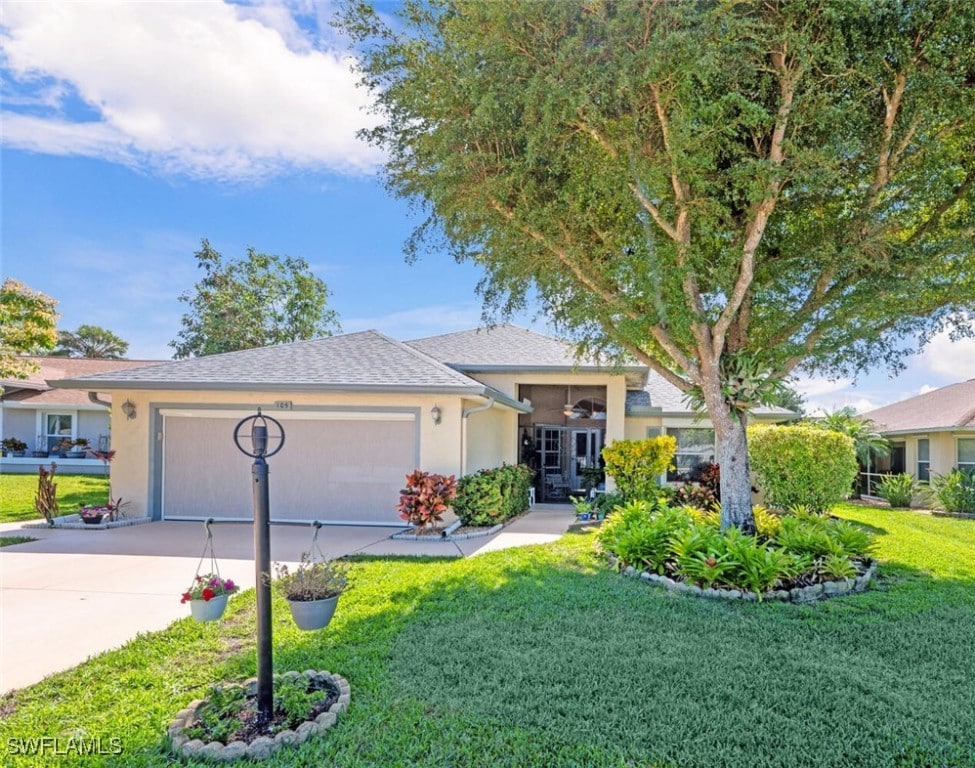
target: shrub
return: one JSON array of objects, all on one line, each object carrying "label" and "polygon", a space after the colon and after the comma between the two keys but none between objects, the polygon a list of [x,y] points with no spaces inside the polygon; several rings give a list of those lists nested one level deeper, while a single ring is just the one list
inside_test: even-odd
[{"label": "shrub", "polygon": [[975,513],[975,469],[956,469],[951,472],[941,475],[934,475],[931,480],[931,487],[934,495],[940,507],[945,511],[951,513]]},{"label": "shrub", "polygon": [[805,505],[817,512],[825,512],[832,506],[848,496],[858,470],[852,439],[840,433],[816,429],[807,425],[769,426],[760,425],[748,429],[749,460],[769,505],[785,510],[795,505]]},{"label": "shrub", "polygon": [[689,506],[708,511],[720,511],[720,502],[716,494],[708,487],[691,482],[686,482],[676,488],[673,497],[673,503],[678,505]]},{"label": "shrub", "polygon": [[606,473],[615,479],[618,491],[629,500],[651,498],[658,490],[658,478],[667,472],[671,465],[676,451],[676,438],[669,435],[638,440],[618,440],[603,448],[602,455]]},{"label": "shrub", "polygon": [[590,509],[600,515],[606,517],[615,509],[625,503],[624,497],[618,493],[602,493],[595,496],[590,503]]},{"label": "shrub", "polygon": [[919,484],[910,474],[903,473],[885,476],[876,487],[876,494],[885,500],[894,508],[909,508],[912,504],[913,498],[922,490]]},{"label": "shrub", "polygon": [[443,521],[442,517],[456,493],[456,483],[454,475],[446,476],[417,470],[406,476],[406,487],[401,493],[400,500],[397,506],[400,518],[415,526],[420,527]]},{"label": "shrub", "polygon": [[753,508],[753,514],[755,521],[757,534],[764,540],[776,539],[781,529],[781,518],[777,515],[769,511],[766,507],[756,504]]},{"label": "shrub", "polygon": [[532,479],[532,471],[523,465],[505,465],[497,468],[483,470],[463,477],[458,484],[457,494],[453,502],[453,509],[464,525],[475,526],[491,526],[516,516],[528,508],[528,493]]},{"label": "shrub", "polygon": [[827,517],[803,513],[780,519],[760,507],[756,508],[767,534],[777,530],[777,536],[748,536],[735,527],[721,533],[713,513],[703,513],[690,507],[672,508],[658,502],[633,502],[616,508],[597,535],[601,545],[619,558],[618,566],[631,565],[703,587],[735,588],[762,594],[778,586],[813,583],[830,579],[850,578],[858,573],[855,559],[865,557],[874,545],[871,535],[857,525]]}]

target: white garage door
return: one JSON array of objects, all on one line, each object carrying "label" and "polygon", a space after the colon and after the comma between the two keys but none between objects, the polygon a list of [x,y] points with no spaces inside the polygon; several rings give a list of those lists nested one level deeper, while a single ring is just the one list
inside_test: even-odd
[{"label": "white garage door", "polygon": [[[311,417],[280,418],[287,434],[284,449],[269,459],[270,517],[274,521],[401,524],[395,509],[406,475],[415,469],[418,459],[414,413],[323,412]],[[251,520],[253,505],[251,478],[252,459],[241,453],[232,442],[233,430],[241,416],[209,412],[187,415],[164,414],[162,481],[163,518],[170,519],[200,519]]]}]

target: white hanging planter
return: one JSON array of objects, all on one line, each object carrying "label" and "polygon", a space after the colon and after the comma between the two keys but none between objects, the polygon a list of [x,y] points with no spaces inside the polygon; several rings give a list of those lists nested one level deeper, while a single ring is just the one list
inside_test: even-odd
[{"label": "white hanging planter", "polygon": [[208,601],[204,600],[190,600],[192,618],[199,622],[206,622],[218,620],[223,616],[230,595],[224,594],[212,598]]},{"label": "white hanging planter", "polygon": [[295,624],[302,630],[311,631],[324,628],[329,624],[333,616],[339,599],[339,594],[335,596],[319,600],[305,601],[288,601]]}]

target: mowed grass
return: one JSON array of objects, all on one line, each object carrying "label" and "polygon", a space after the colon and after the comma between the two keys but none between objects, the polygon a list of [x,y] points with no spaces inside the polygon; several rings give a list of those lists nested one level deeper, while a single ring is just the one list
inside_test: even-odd
[{"label": "mowed grass", "polygon": [[[285,604],[274,598],[275,669],[328,669],[345,675],[352,682],[352,707],[328,735],[266,761],[267,766],[782,766],[975,766],[975,522],[849,505],[836,511],[876,531],[882,576],[870,592],[805,606],[714,602],[676,595],[610,572],[594,552],[592,534],[569,534],[556,544],[498,552],[463,560],[361,559],[353,566],[353,588],[342,597],[333,623],[323,632],[303,633],[293,628]],[[11,765],[53,765],[53,758],[11,754],[11,745],[29,737],[100,737],[107,752],[111,737],[122,739],[122,755],[61,755],[56,765],[170,766],[162,737],[171,716],[213,682],[254,674],[254,594],[236,596],[224,621],[206,626],[184,620],[1,700],[0,747]]]},{"label": "mowed grass", "polygon": [[[37,474],[1,474],[0,479],[0,523],[43,520],[33,507],[38,484]],[[103,504],[108,500],[108,480],[102,475],[56,474],[57,496],[61,514],[76,513],[80,505]]]}]

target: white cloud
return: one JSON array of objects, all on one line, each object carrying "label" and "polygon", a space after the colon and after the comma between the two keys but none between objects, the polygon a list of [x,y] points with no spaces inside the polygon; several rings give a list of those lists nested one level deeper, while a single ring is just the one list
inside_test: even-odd
[{"label": "white cloud", "polygon": [[[355,137],[356,130],[377,122],[368,112],[369,94],[357,86],[350,61],[342,51],[316,49],[316,42],[299,27],[287,6],[272,1],[244,6],[213,2],[117,3],[100,0],[71,3],[41,3],[6,0],[2,24],[3,61],[7,81],[16,81],[19,95],[33,87],[36,100],[59,101],[57,110],[10,111],[10,100],[3,111],[3,140],[6,146],[45,153],[85,155],[169,173],[221,179],[247,179],[298,168],[351,174],[372,173],[381,159],[380,153]],[[74,94],[96,118],[79,119],[70,114],[68,93]]]},{"label": "white cloud", "polygon": [[935,386],[924,384],[918,389],[917,394],[920,395],[926,394],[940,388]]},{"label": "white cloud", "polygon": [[967,339],[952,341],[947,330],[935,336],[924,349],[922,353],[914,363],[914,369],[931,372],[947,378],[947,384],[975,378],[975,340]]}]

